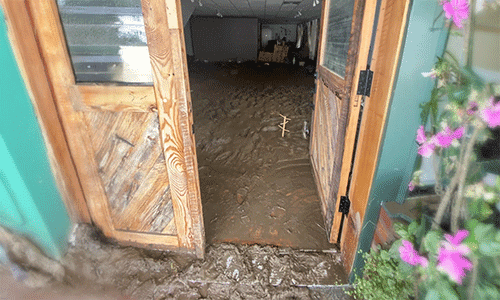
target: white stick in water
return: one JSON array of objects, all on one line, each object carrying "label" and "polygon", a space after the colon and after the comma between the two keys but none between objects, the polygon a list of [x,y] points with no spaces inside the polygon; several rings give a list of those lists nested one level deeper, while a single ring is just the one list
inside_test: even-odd
[{"label": "white stick in water", "polygon": [[280,126],[279,124],[279,128],[283,129],[282,130],[282,137],[284,137],[285,131],[289,132],[289,130],[285,129],[286,124],[292,119],[288,118],[285,116],[281,114],[280,115],[282,118],[283,116],[283,124],[282,122]]},{"label": "white stick in water", "polygon": [[309,135],[309,130],[307,125],[307,121],[305,120],[304,119],[304,124],[302,134],[304,139],[308,139],[307,138]]}]

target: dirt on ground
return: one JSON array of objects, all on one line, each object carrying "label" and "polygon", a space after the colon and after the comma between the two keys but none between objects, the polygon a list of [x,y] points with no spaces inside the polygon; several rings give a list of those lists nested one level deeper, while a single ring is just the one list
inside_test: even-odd
[{"label": "dirt on ground", "polygon": [[[214,63],[194,62],[189,65],[190,81],[201,188],[207,243],[256,243],[292,247],[298,249],[329,249],[333,247],[328,241],[319,200],[313,178],[309,155],[309,142],[308,133],[311,121],[314,86],[314,76],[306,69],[283,64],[233,63]],[[287,119],[284,135],[282,126],[284,115]]]},{"label": "dirt on ground", "polygon": [[[40,252],[16,236],[9,237],[15,245],[21,243],[24,247],[9,248],[11,268],[15,266],[25,274],[17,277],[18,281],[31,286],[22,288],[11,284],[7,286],[0,285],[0,299],[105,299],[349,299],[344,294],[346,278],[340,263],[339,254],[335,252],[307,252],[285,248],[279,248],[270,246],[221,244],[208,246],[204,260],[199,260],[191,257],[164,252],[147,251],[130,247],[121,247],[107,240],[94,228],[88,225],[78,225],[74,230],[67,253],[60,263],[53,261],[42,265],[36,262],[42,259],[48,260]],[[6,273],[5,264],[0,273],[3,282],[16,282]],[[25,251],[30,248],[32,253],[27,256]]]}]

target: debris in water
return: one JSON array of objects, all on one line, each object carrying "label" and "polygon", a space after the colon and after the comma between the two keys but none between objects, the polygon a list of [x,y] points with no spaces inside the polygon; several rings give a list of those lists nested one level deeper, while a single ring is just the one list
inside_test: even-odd
[{"label": "debris in water", "polygon": [[282,129],[282,137],[284,137],[284,135],[285,131],[289,132],[289,130],[285,129],[286,124],[289,122],[290,118],[288,118],[285,116],[281,114],[280,115],[282,118],[283,116],[283,123],[280,123],[282,124],[278,126]]},{"label": "debris in water", "polygon": [[307,121],[305,120],[304,119],[304,124],[303,128],[302,135],[304,139],[308,139],[307,138],[309,135],[309,130],[307,125]]},{"label": "debris in water", "polygon": [[237,192],[237,203],[241,205],[247,199],[248,191],[246,188],[239,188]]}]

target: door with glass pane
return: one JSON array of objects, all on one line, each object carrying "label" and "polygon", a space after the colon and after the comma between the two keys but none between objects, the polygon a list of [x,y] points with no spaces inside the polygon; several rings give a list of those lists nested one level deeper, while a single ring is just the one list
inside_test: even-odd
[{"label": "door with glass pane", "polygon": [[310,152],[316,183],[321,202],[325,223],[331,243],[336,243],[342,215],[338,211],[340,193],[345,192],[349,170],[351,164],[353,145],[352,131],[356,132],[356,127],[359,110],[359,99],[352,94],[352,88],[359,57],[359,45],[365,0],[328,0],[324,3],[321,22],[321,32],[319,38],[318,62],[317,69],[318,77],[316,82],[317,86],[313,118]]},{"label": "door with glass pane", "polygon": [[26,2],[36,32],[40,53],[44,61],[66,137],[93,222],[109,237],[123,243],[158,249],[172,249],[193,252],[203,257],[204,235],[194,137],[192,131],[192,115],[184,43],[180,0],[123,0],[32,0]]}]

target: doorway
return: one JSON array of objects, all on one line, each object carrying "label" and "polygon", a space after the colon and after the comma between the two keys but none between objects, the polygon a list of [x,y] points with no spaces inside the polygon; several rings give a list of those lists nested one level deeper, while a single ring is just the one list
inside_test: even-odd
[{"label": "doorway", "polygon": [[[266,244],[305,249],[325,250],[333,247],[328,242],[309,158],[309,137],[307,133],[311,121],[314,85],[314,75],[301,68],[285,65],[269,65],[253,62],[212,62],[194,61],[189,64],[189,71],[201,190],[207,243],[225,242]],[[282,127],[284,116],[288,119],[284,133]]]},{"label": "doorway", "polygon": [[[237,230],[248,234],[238,242],[254,242],[258,238],[263,238],[263,242],[293,247],[292,240],[300,242],[308,240],[313,244],[294,247],[323,249],[330,246],[326,234],[331,224],[322,225],[326,209],[334,209],[335,205],[328,206],[324,203],[335,199],[322,199],[319,209],[309,158],[308,139],[303,135],[311,123],[313,91],[326,97],[339,96],[326,77],[322,89],[314,88],[314,77],[303,69],[284,64],[250,64],[234,62],[219,63],[191,62],[191,89],[188,82],[182,19],[180,2],[153,0],[131,7],[114,7],[107,9],[70,7],[61,11],[68,25],[92,31],[99,27],[80,23],[69,15],[123,12],[144,15],[147,46],[141,35],[134,36],[141,47],[147,47],[152,65],[152,85],[141,82],[87,82],[78,79],[77,63],[81,63],[85,70],[104,66],[113,70],[126,57],[119,52],[130,45],[119,45],[118,56],[97,51],[95,65],[86,61],[78,62],[72,60],[79,54],[79,45],[70,41],[67,47],[62,26],[56,1],[43,4],[29,0],[26,9],[30,11],[44,61],[71,153],[92,219],[107,235],[124,243],[164,249],[194,250],[201,258],[204,248],[204,226],[217,221],[221,206],[233,207],[233,211],[220,218],[227,229],[242,226]],[[202,183],[205,194],[214,193],[213,210],[203,223],[197,171],[207,173],[207,184]],[[192,126],[191,110],[198,111],[201,118]],[[200,97],[202,105],[191,108],[191,97]],[[136,26],[136,18],[123,18],[122,22]],[[156,194],[151,196],[148,182],[154,182]],[[120,37],[120,42],[129,43],[128,31]],[[158,213],[156,207],[161,204],[170,214]],[[196,129],[198,143],[194,144],[192,128]],[[198,169],[195,147],[199,149],[200,165]],[[148,166],[143,163],[143,154],[148,154]],[[297,218],[296,213],[306,212],[304,219]],[[114,20],[105,27],[116,28]],[[280,231],[289,236],[280,240]],[[270,191],[262,194],[255,192],[261,189]],[[301,222],[307,229],[297,229]],[[155,24],[169,24],[164,27],[155,27]],[[348,100],[347,90],[341,97]],[[265,229],[262,220],[270,223]],[[261,207],[250,212],[258,203]],[[317,233],[319,237],[308,239]],[[131,226],[131,215],[135,220]],[[224,185],[216,191],[217,185]]]}]

